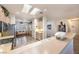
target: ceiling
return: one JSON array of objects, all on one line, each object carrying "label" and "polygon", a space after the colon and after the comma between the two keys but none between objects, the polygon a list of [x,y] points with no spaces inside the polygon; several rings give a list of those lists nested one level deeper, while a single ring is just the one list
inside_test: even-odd
[{"label": "ceiling", "polygon": [[75,5],[71,4],[39,4],[35,5],[35,4],[31,6],[36,7],[42,9],[47,9],[47,15],[49,19],[55,19],[53,20],[57,19],[61,19],[74,18],[79,17],[79,5],[73,4]]},{"label": "ceiling", "polygon": [[[77,4],[30,4],[34,7],[32,8],[38,8],[42,10],[44,10],[44,9],[48,11],[45,12],[47,17],[49,18],[47,19],[53,20],[62,19],[75,18],[79,17],[79,5]],[[10,4],[12,5],[8,4],[10,5],[6,4],[3,4],[3,6],[4,6],[9,10],[11,14],[15,14],[17,12],[21,12],[22,8],[23,8],[23,4]],[[27,16],[30,14],[26,14],[22,15],[24,14],[19,14],[18,18],[20,15],[20,18],[24,18],[24,16],[27,20],[27,18],[31,18],[31,16]]]}]

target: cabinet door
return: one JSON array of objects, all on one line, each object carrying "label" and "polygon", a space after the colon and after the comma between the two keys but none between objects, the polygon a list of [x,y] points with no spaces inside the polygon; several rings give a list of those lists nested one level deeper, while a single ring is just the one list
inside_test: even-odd
[{"label": "cabinet door", "polygon": [[78,54],[77,53],[79,54],[79,34],[77,34],[74,38],[73,43],[74,53]]}]

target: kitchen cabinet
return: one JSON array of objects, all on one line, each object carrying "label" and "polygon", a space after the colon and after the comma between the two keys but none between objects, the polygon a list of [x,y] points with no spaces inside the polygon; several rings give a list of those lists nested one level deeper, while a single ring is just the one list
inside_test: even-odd
[{"label": "kitchen cabinet", "polygon": [[42,33],[36,32],[36,39],[38,40],[42,40],[43,38],[43,33],[41,32]]},{"label": "kitchen cabinet", "polygon": [[71,32],[77,33],[76,34],[73,40],[73,47],[74,53],[79,53],[79,19],[75,19],[73,20],[69,20],[69,24]]}]

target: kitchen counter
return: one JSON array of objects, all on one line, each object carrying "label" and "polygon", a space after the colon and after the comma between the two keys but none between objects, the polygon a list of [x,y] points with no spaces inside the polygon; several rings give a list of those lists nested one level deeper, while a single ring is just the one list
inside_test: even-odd
[{"label": "kitchen counter", "polygon": [[10,35],[12,36],[8,36],[0,37],[0,40],[5,39],[15,38],[14,37],[14,35]]},{"label": "kitchen counter", "polygon": [[[8,41],[5,40],[13,39],[14,37],[14,35],[10,35],[12,36],[8,36],[0,37],[0,55],[2,53],[6,53],[10,51],[13,43],[11,43]],[[6,43],[7,42],[9,43]]]},{"label": "kitchen counter", "polygon": [[73,33],[67,33],[67,37],[66,35],[67,39],[63,41],[56,39],[56,37],[55,36],[45,39],[42,40],[28,45],[24,46],[21,47],[13,50],[8,53],[13,54],[19,54],[17,53],[24,54],[58,54],[62,52],[60,51],[64,51],[63,50],[74,37],[76,35]]}]

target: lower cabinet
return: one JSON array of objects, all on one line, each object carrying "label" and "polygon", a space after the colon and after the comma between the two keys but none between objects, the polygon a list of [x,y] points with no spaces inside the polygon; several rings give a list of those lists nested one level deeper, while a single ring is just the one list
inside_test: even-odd
[{"label": "lower cabinet", "polygon": [[42,40],[43,38],[43,33],[40,33],[36,32],[36,39],[38,40]]},{"label": "lower cabinet", "polygon": [[79,54],[79,34],[77,34],[74,39],[73,41],[74,53]]}]

